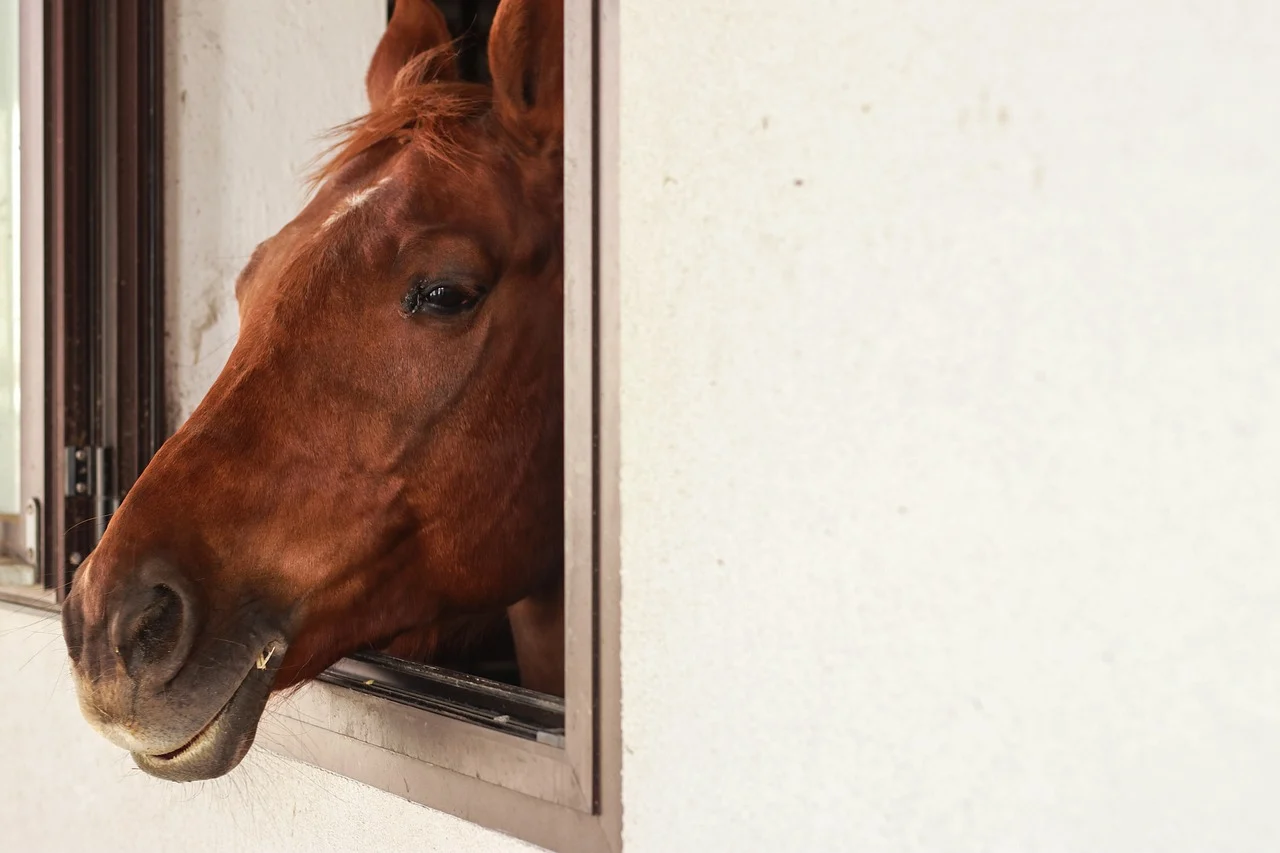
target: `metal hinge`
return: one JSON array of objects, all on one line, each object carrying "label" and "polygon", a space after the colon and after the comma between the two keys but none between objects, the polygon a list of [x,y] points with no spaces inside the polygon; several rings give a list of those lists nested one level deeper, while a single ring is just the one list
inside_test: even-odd
[{"label": "metal hinge", "polygon": [[24,556],[27,563],[39,571],[41,567],[42,550],[41,545],[42,520],[41,513],[41,504],[38,498],[31,498],[26,502],[23,515],[24,539]]},{"label": "metal hinge", "polygon": [[109,447],[93,446],[69,446],[65,448],[67,478],[65,493],[67,497],[81,497],[110,498],[114,497],[114,486],[113,449]]},{"label": "metal hinge", "polygon": [[[92,514],[94,534],[94,542],[102,538],[108,521],[119,505],[119,497],[116,493],[116,486],[113,448],[100,446],[67,446],[65,450],[66,472],[65,497],[90,497],[94,502]],[[67,557],[71,565],[78,565],[83,557],[77,551]]]}]

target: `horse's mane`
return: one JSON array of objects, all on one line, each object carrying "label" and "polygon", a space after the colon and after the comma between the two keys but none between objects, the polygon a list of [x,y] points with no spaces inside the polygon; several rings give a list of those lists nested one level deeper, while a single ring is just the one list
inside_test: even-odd
[{"label": "horse's mane", "polygon": [[311,173],[309,181],[312,191],[370,148],[391,140],[414,145],[430,158],[452,168],[461,168],[469,150],[456,134],[459,128],[488,114],[492,99],[491,89],[487,85],[444,78],[441,73],[455,62],[456,52],[452,44],[426,51],[409,61],[397,75],[388,94],[368,114],[340,126],[331,132],[339,139],[321,155],[322,161]]}]

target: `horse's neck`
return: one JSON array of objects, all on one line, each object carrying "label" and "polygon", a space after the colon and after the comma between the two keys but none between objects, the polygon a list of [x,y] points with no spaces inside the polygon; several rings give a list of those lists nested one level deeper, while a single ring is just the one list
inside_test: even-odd
[{"label": "horse's neck", "polygon": [[514,642],[522,686],[528,689],[560,696],[564,695],[564,596],[562,584],[555,584],[552,588],[525,598],[508,608],[507,612]]},{"label": "horse's neck", "polygon": [[494,612],[471,613],[443,616],[425,626],[404,632],[379,648],[390,656],[448,667],[466,667],[475,656],[477,652],[508,628],[504,611]]}]

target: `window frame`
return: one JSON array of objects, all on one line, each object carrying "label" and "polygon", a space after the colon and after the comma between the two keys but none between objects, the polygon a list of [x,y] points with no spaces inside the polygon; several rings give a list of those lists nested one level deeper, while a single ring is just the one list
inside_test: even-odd
[{"label": "window frame", "polygon": [[52,607],[65,597],[76,567],[95,545],[113,511],[164,439],[163,309],[163,0],[122,0],[86,7],[74,0],[19,0],[21,147],[21,421],[24,561],[35,569],[35,584],[0,588],[0,598],[21,604]]},{"label": "window frame", "polygon": [[621,766],[618,382],[618,62],[618,0],[565,0],[565,501],[565,615],[566,645],[565,733],[563,746],[534,741],[397,703],[324,681],[312,682],[285,700],[274,700],[259,730],[258,743],[270,750],[557,851],[592,853],[621,850]]},{"label": "window frame", "polygon": [[88,8],[72,0],[49,0],[44,4],[45,242],[45,453],[43,579],[61,603],[77,568],[97,543],[111,514],[164,440],[163,308],[163,3],[159,0],[121,0]]}]

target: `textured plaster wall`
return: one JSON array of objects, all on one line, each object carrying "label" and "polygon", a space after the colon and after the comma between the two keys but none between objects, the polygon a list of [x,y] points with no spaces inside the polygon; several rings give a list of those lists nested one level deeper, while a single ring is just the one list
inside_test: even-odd
[{"label": "textured plaster wall", "polygon": [[1051,4],[1006,0],[709,4],[654,0],[622,4],[624,680],[626,837],[631,851],[1162,851],[1273,851],[1280,848],[1280,526],[1280,97],[1280,6],[1268,0]]}]

